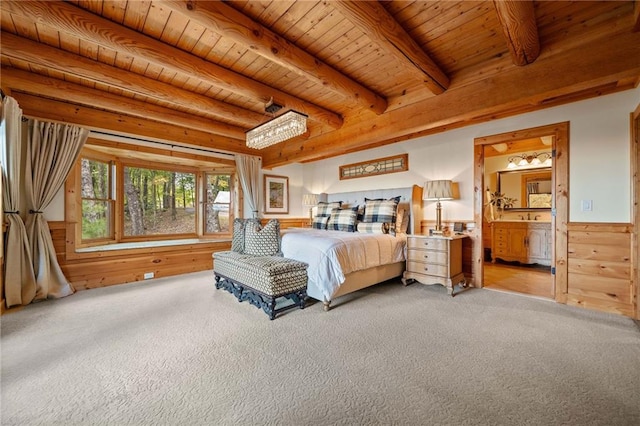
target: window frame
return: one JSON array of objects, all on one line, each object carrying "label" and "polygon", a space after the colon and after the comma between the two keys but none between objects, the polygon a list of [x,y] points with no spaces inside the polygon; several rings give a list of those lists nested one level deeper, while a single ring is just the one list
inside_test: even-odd
[{"label": "window frame", "polygon": [[[110,244],[115,238],[117,231],[115,218],[116,218],[117,201],[115,195],[117,183],[114,181],[117,179],[116,166],[113,157],[104,154],[90,149],[83,149],[77,160],[76,168],[73,173],[77,173],[77,179],[79,187],[77,191],[79,200],[77,216],[78,218],[78,232],[79,240],[83,247],[106,244]],[[105,163],[109,166],[108,179],[108,189],[109,197],[106,201],[110,203],[109,218],[109,236],[101,238],[89,239],[82,238],[82,224],[83,220],[82,207],[82,202],[85,198],[82,195],[82,183],[81,174],[82,170],[81,161],[86,158],[91,161],[96,161]]]},{"label": "window frame", "polygon": [[[65,184],[66,259],[114,255],[121,250],[146,250],[144,243],[153,241],[168,242],[175,241],[175,246],[187,244],[193,239],[203,242],[227,241],[232,236],[232,225],[227,232],[213,233],[205,233],[204,213],[205,205],[204,201],[205,181],[206,174],[230,174],[230,221],[242,215],[242,193],[235,165],[235,161],[157,149],[147,148],[147,152],[154,152],[153,160],[140,160],[140,152],[136,146],[97,140],[87,143],[81,152],[75,165]],[[194,173],[196,181],[194,208],[196,213],[196,225],[194,234],[149,235],[130,237],[124,237],[124,165],[135,167],[181,172]],[[115,198],[112,210],[112,238],[106,239],[82,240],[81,158],[89,158],[105,162],[112,162],[110,183],[113,187],[111,193]],[[117,146],[117,149],[100,150],[101,146]],[[194,166],[181,165],[189,160],[193,160]],[[122,249],[110,247],[119,244],[126,244]],[[97,249],[89,251],[76,249],[93,248]],[[175,162],[176,157],[181,157],[179,163]],[[105,251],[100,251],[100,246],[105,246]]]}]

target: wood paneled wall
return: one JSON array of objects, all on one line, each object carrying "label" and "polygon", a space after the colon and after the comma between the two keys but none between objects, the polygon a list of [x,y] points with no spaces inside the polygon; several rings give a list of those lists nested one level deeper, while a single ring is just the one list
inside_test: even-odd
[{"label": "wood paneled wall", "polygon": [[580,306],[601,311],[616,313],[631,317],[635,317],[635,306],[636,300],[632,254],[632,235],[633,227],[629,224],[570,223],[568,227],[568,278],[566,288],[566,304]]},{"label": "wood paneled wall", "polygon": [[[633,226],[629,224],[591,223],[569,223],[568,228],[568,268],[567,279],[564,283],[556,276],[556,302],[636,318],[638,298],[633,257]],[[472,269],[473,249],[474,239],[464,239],[463,250],[463,270],[470,283],[475,283]],[[429,228],[434,228],[434,220],[421,220],[422,234],[428,234]],[[443,226],[452,226],[452,223],[443,223]]]},{"label": "wood paneled wall", "polygon": [[[6,304],[5,305],[4,288],[4,247],[3,243],[1,248],[0,246],[0,307],[0,314],[4,312]],[[1,231],[1,239],[0,241],[4,242],[4,237],[6,230],[6,225],[3,221],[0,225]],[[0,189],[0,199],[2,193]],[[1,201],[0,203],[0,212],[1,210]]]},{"label": "wood paneled wall", "polygon": [[[230,250],[231,241],[214,241],[205,243],[189,244],[177,246],[141,248],[88,253],[77,259],[66,259],[66,226],[64,221],[48,222],[58,260],[65,275],[76,290],[88,289],[144,280],[144,273],[154,272],[154,278],[169,276],[212,269],[212,252]],[[308,223],[308,218],[279,218],[281,229],[304,226]],[[263,224],[269,219],[262,219]]]},{"label": "wood paneled wall", "polygon": [[144,274],[150,272],[157,278],[212,269],[212,252],[228,250],[231,245],[230,241],[221,241],[175,246],[141,248],[88,253],[77,259],[67,259],[65,250],[66,227],[64,222],[49,222],[52,237],[58,260],[65,275],[76,290],[93,288],[144,280]]},{"label": "wood paneled wall", "polygon": [[[278,218],[280,225],[280,229],[283,229],[297,227],[308,227],[309,223],[309,218]],[[271,219],[269,218],[261,218],[261,222],[263,226]]]},{"label": "wood paneled wall", "polygon": [[[632,226],[628,224],[573,223],[568,226],[568,279],[566,284],[555,282],[559,288],[557,301],[570,305],[635,317],[637,298],[632,258]],[[155,278],[212,269],[212,252],[230,249],[230,242],[216,242],[170,247],[161,247],[127,250],[112,253],[100,252],[89,258],[68,261],[65,256],[65,222],[49,222],[55,249],[64,273],[77,290],[143,280],[145,272],[154,272]],[[468,280],[473,284],[472,265],[474,239],[468,238],[463,241],[463,270]],[[280,218],[281,228],[306,226],[308,218]],[[420,222],[422,233],[427,233],[432,221],[424,220]],[[269,219],[261,219],[265,224]]]}]

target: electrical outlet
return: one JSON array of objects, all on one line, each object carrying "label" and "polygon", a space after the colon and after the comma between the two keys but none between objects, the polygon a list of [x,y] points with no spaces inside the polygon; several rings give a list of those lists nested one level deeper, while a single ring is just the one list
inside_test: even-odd
[{"label": "electrical outlet", "polygon": [[148,272],[144,274],[144,279],[147,280],[145,279],[150,279],[154,278],[154,272]]}]

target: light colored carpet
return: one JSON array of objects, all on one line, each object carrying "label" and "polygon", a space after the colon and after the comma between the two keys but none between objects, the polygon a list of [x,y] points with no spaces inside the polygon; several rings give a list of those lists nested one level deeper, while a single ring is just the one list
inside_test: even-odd
[{"label": "light colored carpet", "polygon": [[402,285],[398,281],[385,283],[346,297],[329,312],[324,312],[320,303],[287,312],[270,322],[266,314],[245,302],[240,304],[230,293],[215,289],[211,271],[87,291],[60,300],[41,302],[2,316],[1,420],[3,425],[127,425],[336,425],[640,425],[640,331],[632,320],[510,294],[472,288],[451,299],[442,286]]}]

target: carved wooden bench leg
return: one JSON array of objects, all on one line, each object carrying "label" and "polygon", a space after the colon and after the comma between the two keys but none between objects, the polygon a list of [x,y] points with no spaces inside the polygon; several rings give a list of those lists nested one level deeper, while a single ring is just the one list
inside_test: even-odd
[{"label": "carved wooden bench leg", "polygon": [[306,304],[306,292],[304,291],[297,291],[299,292],[292,293],[284,296],[284,297],[293,301],[295,305],[297,305],[300,309],[304,309]]}]

